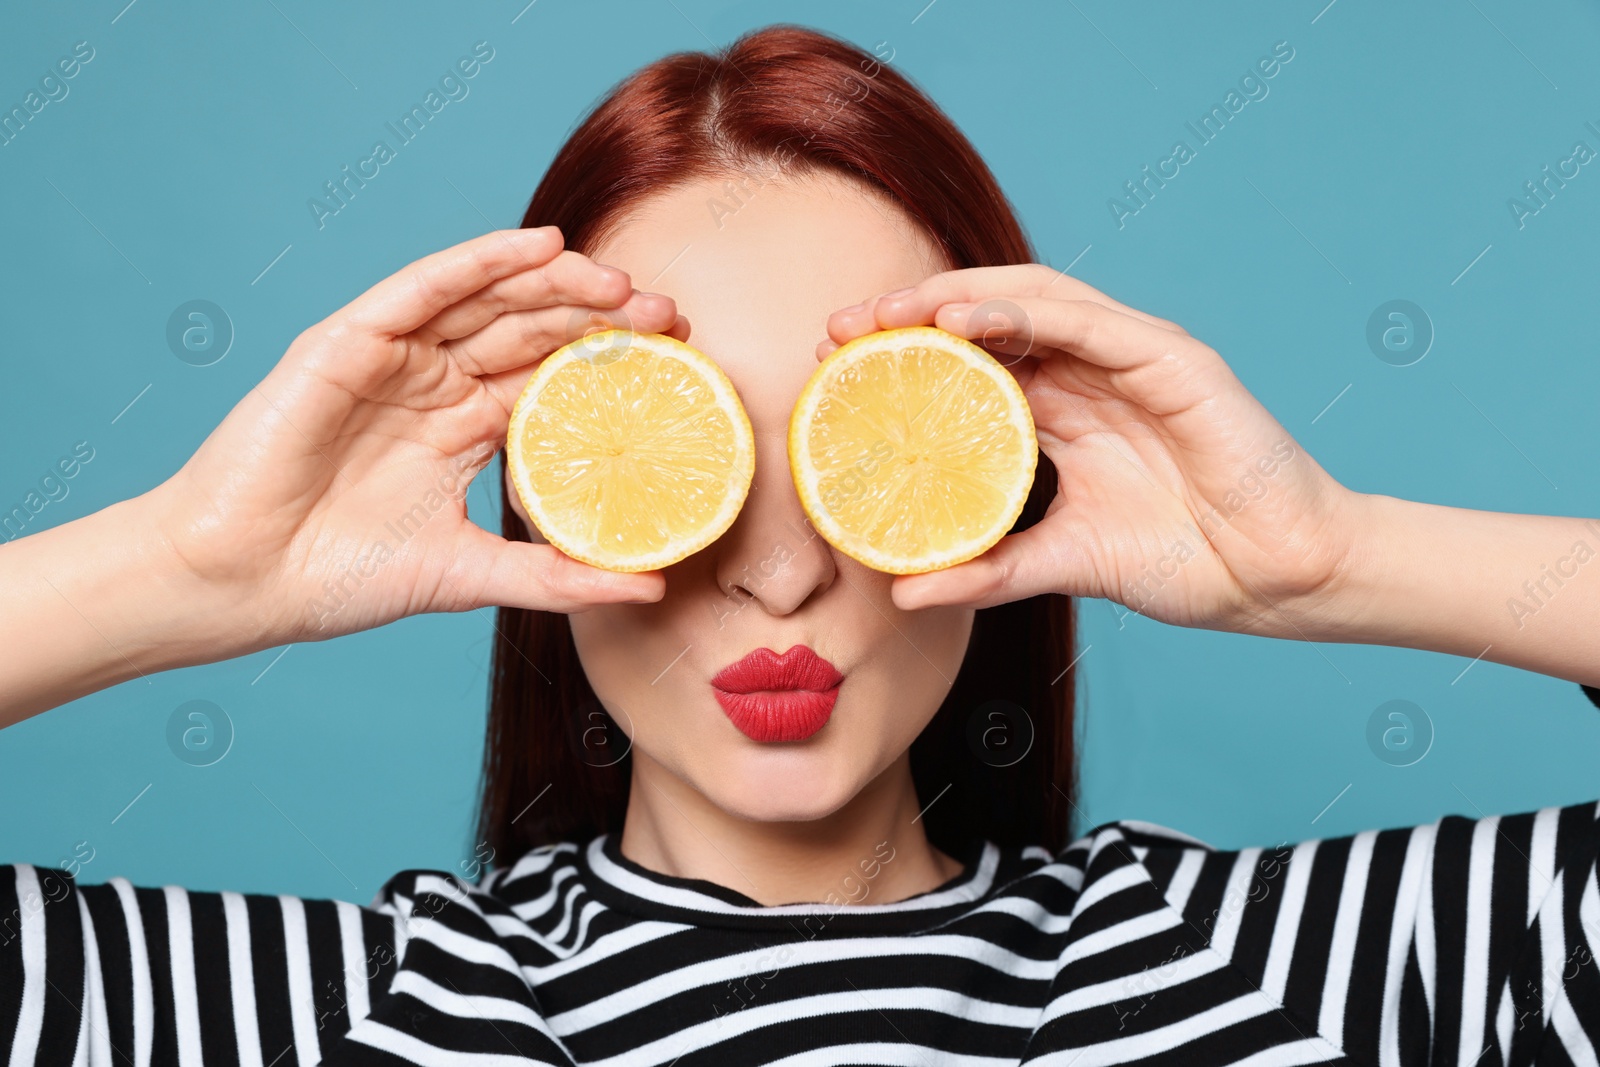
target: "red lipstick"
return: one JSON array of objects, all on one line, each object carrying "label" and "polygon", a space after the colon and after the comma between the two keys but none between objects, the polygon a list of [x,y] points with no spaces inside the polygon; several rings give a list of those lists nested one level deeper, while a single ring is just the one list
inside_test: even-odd
[{"label": "red lipstick", "polygon": [[719,672],[711,681],[716,699],[735,726],[753,740],[762,742],[803,740],[820,730],[831,716],[843,675],[806,645],[795,645],[781,656],[767,648],[759,648]]}]

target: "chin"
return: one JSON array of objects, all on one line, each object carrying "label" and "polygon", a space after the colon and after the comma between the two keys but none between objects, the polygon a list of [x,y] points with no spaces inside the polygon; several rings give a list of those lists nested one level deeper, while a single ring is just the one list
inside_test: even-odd
[{"label": "chin", "polygon": [[726,754],[721,771],[702,787],[705,794],[727,813],[756,822],[807,822],[826,818],[845,806],[867,782],[865,777],[850,774],[837,753],[826,748],[803,745],[772,745],[746,741],[735,750]]}]

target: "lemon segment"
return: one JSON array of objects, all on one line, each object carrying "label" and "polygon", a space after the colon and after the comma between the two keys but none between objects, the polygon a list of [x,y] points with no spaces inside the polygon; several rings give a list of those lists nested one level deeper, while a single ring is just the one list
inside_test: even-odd
[{"label": "lemon segment", "polygon": [[877,570],[895,574],[919,573],[944,568],[980,555],[1003,537],[1022,513],[1038,461],[1037,435],[1027,401],[1015,378],[981,347],[946,331],[924,326],[880,331],[847,342],[824,359],[801,392],[789,425],[788,457],[801,504],[818,532],[838,550]]},{"label": "lemon segment", "polygon": [[511,480],[533,524],[550,543],[574,559],[613,571],[642,571],[668,566],[707,546],[730,527],[748,494],[754,471],[754,438],[749,420],[730,380],[713,361],[692,347],[667,336],[612,329],[588,335],[557,350],[541,362],[515,404],[507,435],[507,463]]}]

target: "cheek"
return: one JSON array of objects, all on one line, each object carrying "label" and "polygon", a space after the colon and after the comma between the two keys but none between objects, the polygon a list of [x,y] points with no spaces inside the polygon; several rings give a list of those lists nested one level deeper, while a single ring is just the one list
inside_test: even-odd
[{"label": "cheek", "polygon": [[970,641],[976,611],[964,608],[942,607],[900,614],[895,620],[897,628],[907,636],[900,643],[903,649],[900,666],[904,683],[917,686],[918,691],[936,691],[935,708],[953,683],[963,661]]},{"label": "cheek", "polygon": [[608,617],[625,606],[607,606],[569,615],[568,620],[581,668],[594,694],[613,722],[631,739],[637,737],[637,716],[648,709],[641,707],[640,700],[647,692],[647,687],[636,679],[636,657],[630,657],[623,651],[631,642],[627,618]]},{"label": "cheek", "polygon": [[[882,586],[882,597],[871,596],[876,610],[854,618],[860,629],[853,640],[863,657],[856,670],[861,676],[858,692],[861,699],[871,706],[900,709],[895,716],[869,716],[867,721],[877,724],[872,728],[885,731],[884,740],[896,746],[911,743],[937,712],[961,668],[970,640],[976,611],[967,608],[943,607],[907,612],[895,608],[888,594],[889,576],[868,572],[873,578],[853,579],[859,588],[869,583]],[[851,640],[842,627],[837,634],[843,644]]]},{"label": "cheek", "polygon": [[696,606],[673,594],[672,573],[668,568],[668,595],[655,604],[603,606],[568,615],[573,641],[583,673],[600,704],[627,739],[605,737],[611,751],[633,751],[647,756],[651,762],[673,768],[689,781],[698,780],[688,772],[698,757],[717,748],[718,709],[697,659],[703,629],[687,625],[683,614]]},{"label": "cheek", "polygon": [[891,593],[893,577],[850,561],[840,568],[848,573],[850,586],[870,603],[854,619],[863,639],[874,640],[873,660],[886,664],[886,671],[898,671],[906,683],[921,690],[930,684],[947,689],[966,654],[976,610],[952,605],[905,612],[894,605]]},{"label": "cheek", "polygon": [[653,716],[657,705],[670,708],[676,694],[674,684],[690,674],[679,655],[690,642],[681,615],[686,607],[681,598],[673,598],[669,572],[668,594],[660,602],[649,604],[619,604],[599,606],[567,616],[582,669],[596,695],[609,704],[624,706],[633,716]]},{"label": "cheek", "polygon": [[633,605],[607,605],[568,615],[569,623],[575,647],[585,673],[596,692],[604,695],[607,687],[626,687],[633,673],[624,650],[630,642],[635,627],[627,609]]}]

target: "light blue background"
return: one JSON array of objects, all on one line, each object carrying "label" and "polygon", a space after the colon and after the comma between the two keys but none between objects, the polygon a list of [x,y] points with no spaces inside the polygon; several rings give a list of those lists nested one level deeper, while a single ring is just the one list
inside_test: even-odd
[{"label": "light blue background", "polygon": [[[1600,513],[1594,425],[1600,374],[1593,315],[1600,228],[1600,164],[1589,165],[1519,230],[1506,202],[1581,140],[1600,150],[1600,8],[1579,0],[1540,5],[1536,19],[1510,0],[1384,4],[1369,0],[1208,4],[893,2],[720,3],[680,0],[347,6],[268,0],[222,5],[171,0],[97,2],[16,9],[0,42],[0,106],[9,110],[76,41],[89,40],[96,56],[0,155],[3,237],[0,505],[9,510],[76,441],[89,440],[96,455],[37,522],[65,522],[166,479],[303,329],[407,262],[494,226],[514,225],[549,158],[583,111],[624,74],[670,50],[703,48],[770,21],[808,22],[884,51],[953,115],[997,171],[1045,258],[1129,303],[1178,321],[1222,352],[1248,386],[1331,473],[1354,488],[1457,506],[1574,515]],[[454,868],[473,853],[470,832],[485,710],[488,616],[415,618],[369,634],[165,674],[90,697],[0,733],[0,860],[58,863],[82,840],[95,851],[81,878],[369,899],[390,874],[411,866]],[[1600,715],[1571,684],[1456,657],[1384,648],[1283,642],[1172,628],[1083,603],[1084,825],[1125,817],[1159,821],[1223,845],[1259,844],[1600,797]],[[496,57],[348,207],[318,230],[306,202],[482,39]],[[1153,164],[1279,40],[1296,55],[1210,145],[1120,230],[1106,204],[1145,163]],[[193,768],[173,757],[164,736],[171,710],[194,698],[222,705],[237,728],[233,750],[213,767]],[[168,314],[191,298],[220,303],[238,331],[230,354],[208,368],[181,363],[164,341]],[[1438,334],[1426,359],[1403,368],[1378,360],[1364,339],[1369,313],[1392,298],[1421,304]],[[1422,706],[1437,733],[1427,757],[1407,768],[1380,762],[1365,740],[1372,710],[1392,698]],[[483,485],[470,494],[473,518],[495,525]]]}]

